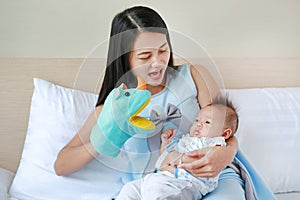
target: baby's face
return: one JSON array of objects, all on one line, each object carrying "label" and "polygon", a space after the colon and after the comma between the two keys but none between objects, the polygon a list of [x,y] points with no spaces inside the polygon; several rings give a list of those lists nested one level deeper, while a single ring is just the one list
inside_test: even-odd
[{"label": "baby's face", "polygon": [[195,137],[211,137],[222,136],[225,112],[223,112],[219,109],[212,106],[208,106],[202,109],[201,109],[190,129],[190,136]]}]

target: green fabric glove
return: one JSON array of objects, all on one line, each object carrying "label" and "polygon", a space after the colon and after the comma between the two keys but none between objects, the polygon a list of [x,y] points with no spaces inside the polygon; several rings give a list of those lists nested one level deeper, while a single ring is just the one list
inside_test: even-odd
[{"label": "green fabric glove", "polygon": [[150,121],[145,118],[137,116],[146,106],[150,101],[151,97],[151,93],[147,90],[133,89],[129,89],[123,88],[126,84],[122,84],[121,86],[112,90],[105,101],[101,112],[98,118],[97,123],[93,128],[90,136],[90,140],[92,144],[96,151],[102,155],[106,155],[108,156],[115,157],[119,154],[120,150],[126,141],[131,137],[136,134],[144,133],[148,133],[155,128],[155,125]]}]

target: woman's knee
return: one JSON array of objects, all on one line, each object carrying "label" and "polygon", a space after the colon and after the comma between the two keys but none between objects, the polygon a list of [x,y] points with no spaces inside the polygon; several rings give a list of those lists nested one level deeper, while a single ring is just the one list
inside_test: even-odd
[{"label": "woman's knee", "polygon": [[227,200],[246,200],[245,195],[244,182],[236,172],[230,168],[225,168],[227,169],[224,169],[220,176],[218,183],[218,187],[212,192],[206,195],[203,199],[208,200],[220,200],[218,199]]},{"label": "woman's knee", "polygon": [[208,200],[220,200],[218,199],[227,200],[246,200],[245,195],[244,186],[237,181],[235,180],[221,180],[219,183],[218,187],[212,192],[206,195],[203,199]]}]

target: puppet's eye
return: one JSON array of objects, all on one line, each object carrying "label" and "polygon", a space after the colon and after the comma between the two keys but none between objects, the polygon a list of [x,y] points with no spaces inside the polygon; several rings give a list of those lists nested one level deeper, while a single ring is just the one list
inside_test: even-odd
[{"label": "puppet's eye", "polygon": [[125,92],[125,96],[130,96],[130,93],[129,92]]}]

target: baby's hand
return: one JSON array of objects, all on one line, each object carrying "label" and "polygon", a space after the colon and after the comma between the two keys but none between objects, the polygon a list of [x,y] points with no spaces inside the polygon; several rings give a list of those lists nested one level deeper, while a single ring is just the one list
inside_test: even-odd
[{"label": "baby's hand", "polygon": [[171,142],[172,138],[174,138],[176,134],[176,130],[172,129],[173,128],[169,128],[164,132],[162,133],[161,138],[162,144],[169,144]]}]

